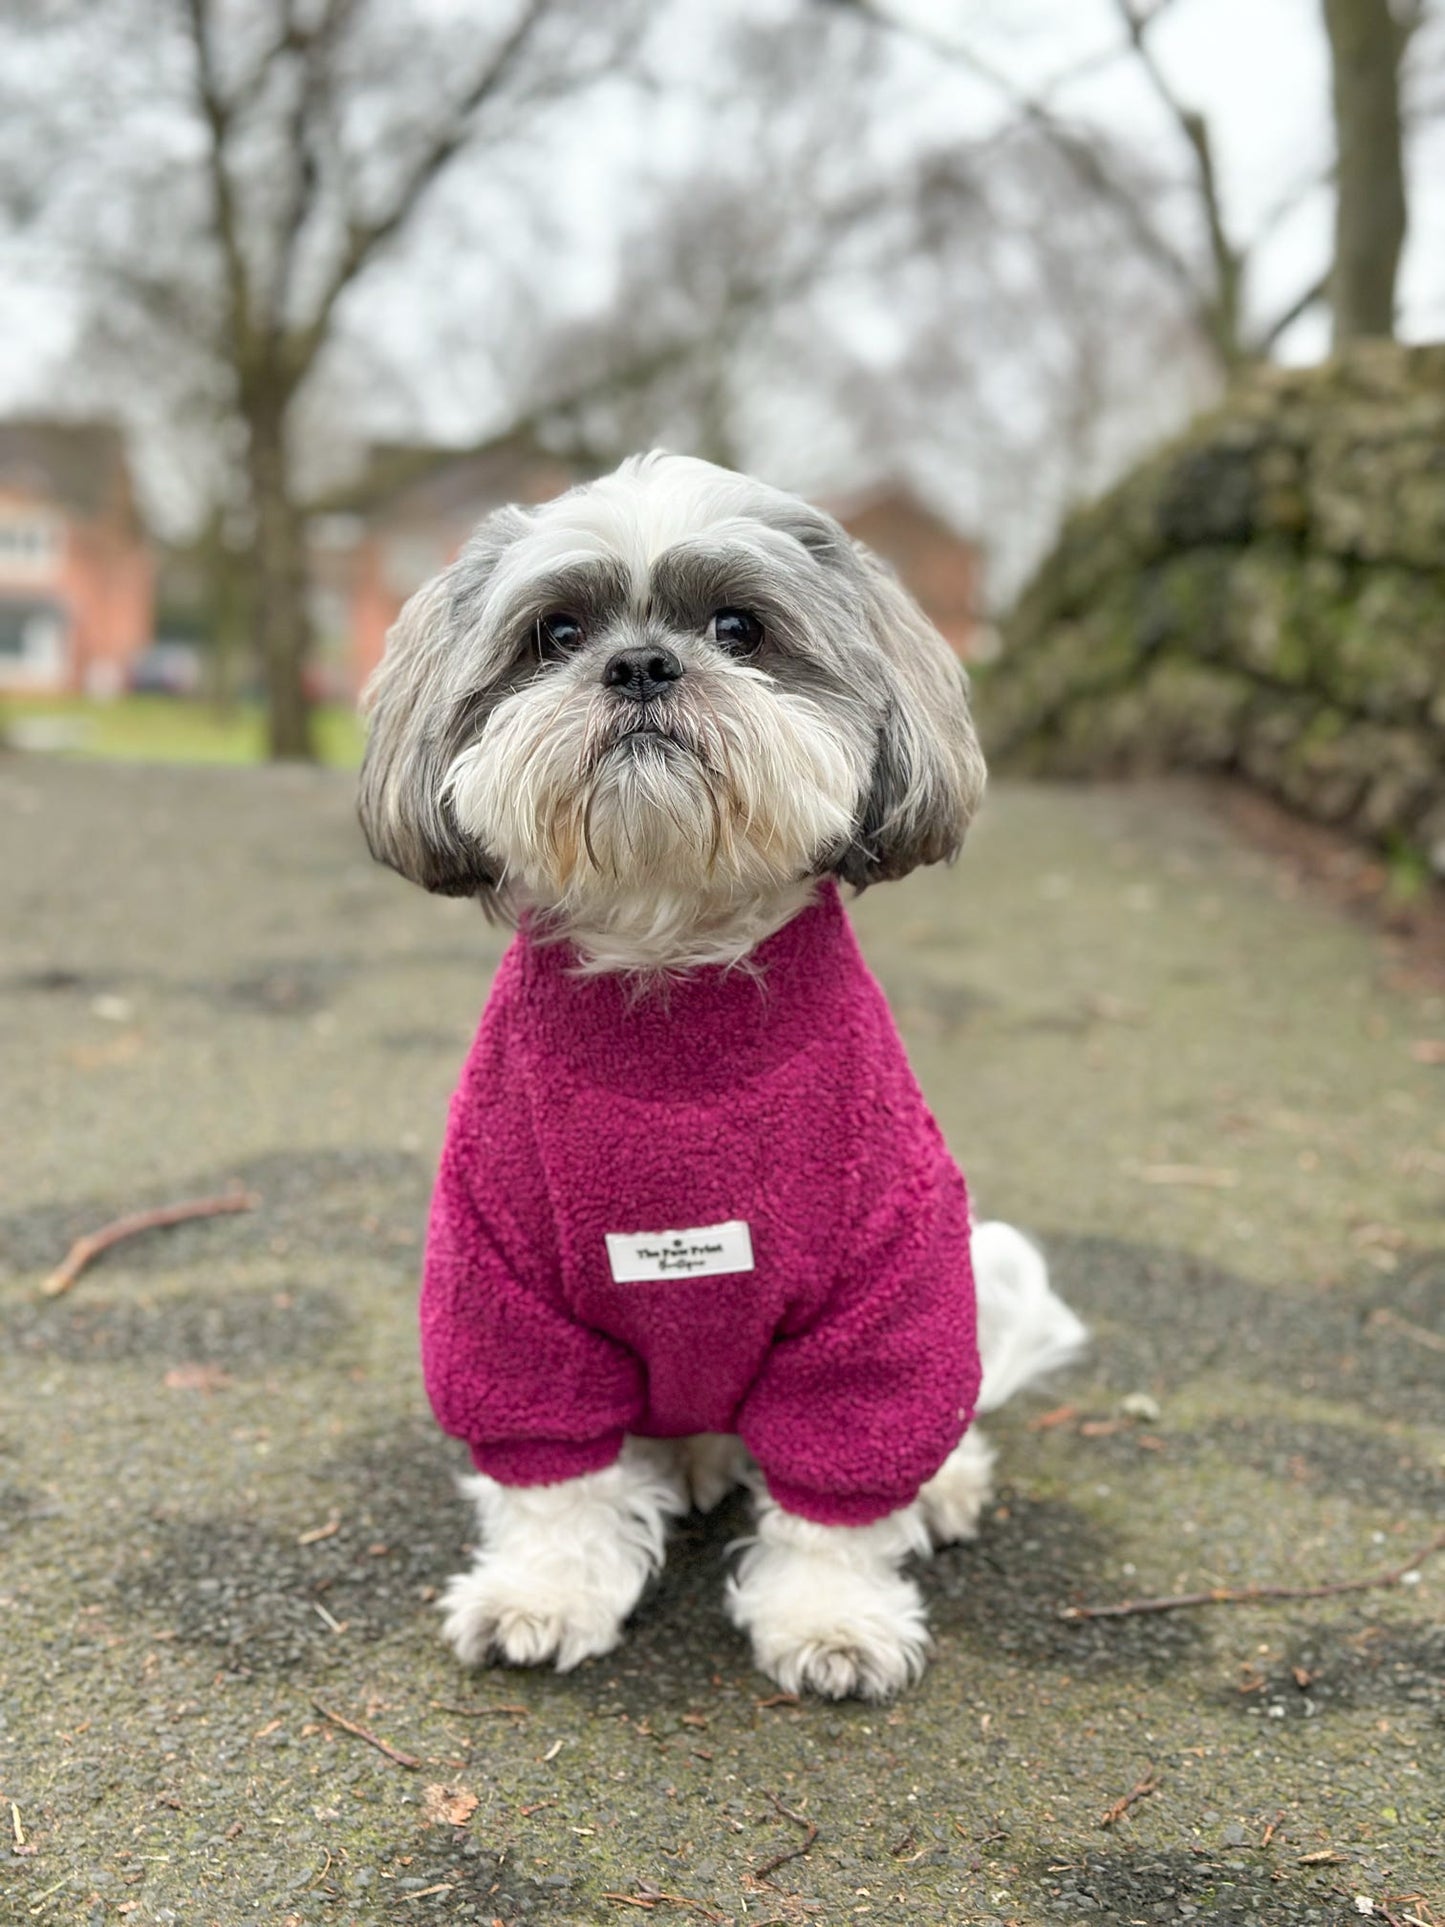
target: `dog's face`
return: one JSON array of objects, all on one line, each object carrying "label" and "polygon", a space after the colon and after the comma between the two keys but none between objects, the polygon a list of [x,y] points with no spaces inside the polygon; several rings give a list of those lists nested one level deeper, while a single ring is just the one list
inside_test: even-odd
[{"label": "dog's face", "polygon": [[367,695],[372,721],[362,779],[361,816],[373,854],[429,889],[545,911],[596,955],[662,966],[729,953],[729,933],[761,935],[769,910],[829,871],[862,885],[954,854],[981,793],[984,775],[960,666],[902,588],[829,517],[784,493],[701,461],[653,453],[535,510],[503,509],[482,525],[455,563],[407,603]]}]

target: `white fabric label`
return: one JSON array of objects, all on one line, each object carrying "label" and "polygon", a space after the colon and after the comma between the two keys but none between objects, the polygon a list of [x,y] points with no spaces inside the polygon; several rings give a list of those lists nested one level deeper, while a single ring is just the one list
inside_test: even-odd
[{"label": "white fabric label", "polygon": [[735,1220],[707,1227],[653,1232],[604,1234],[613,1281],[620,1283],[747,1272],[755,1269],[749,1226],[745,1221]]}]

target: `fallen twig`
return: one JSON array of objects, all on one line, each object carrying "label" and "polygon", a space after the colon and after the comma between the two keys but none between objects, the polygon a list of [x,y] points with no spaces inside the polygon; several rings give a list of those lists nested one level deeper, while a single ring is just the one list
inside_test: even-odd
[{"label": "fallen twig", "polygon": [[[1376,1904],[1382,1911],[1398,1907],[1418,1907],[1433,1922],[1433,1915],[1424,1893],[1412,1893],[1382,1896]],[[1413,1912],[1403,1912],[1398,1917],[1402,1922],[1412,1923],[1412,1927],[1427,1927],[1426,1921],[1421,1919],[1421,1915]],[[1384,1917],[1388,1920],[1395,1917],[1387,1910]]]},{"label": "fallen twig", "polygon": [[818,1837],[819,1831],[817,1824],[809,1820],[802,1814],[785,1806],[775,1794],[769,1793],[768,1797],[781,1815],[805,1829],[807,1836],[801,1844],[792,1849],[779,1853],[758,1867],[752,1869],[753,1878],[760,1881],[765,1880],[781,1866],[808,1853]]},{"label": "fallen twig", "polygon": [[497,1716],[530,1717],[530,1709],[520,1704],[509,1704],[469,1707],[452,1703],[432,1702],[434,1708],[462,1717],[477,1718]]},{"label": "fallen twig", "polygon": [[56,1883],[42,1892],[29,1907],[29,1913],[33,1916],[39,1914],[45,1907],[51,1898],[70,1883],[74,1876],[68,1872]]},{"label": "fallen twig", "polygon": [[188,1201],[123,1216],[76,1240],[62,1263],[42,1282],[41,1293],[48,1297],[58,1296],[69,1289],[87,1266],[97,1257],[116,1244],[148,1230],[166,1227],[186,1221],[255,1209],[261,1200],[255,1193],[232,1191],[221,1195]]},{"label": "fallen twig", "polygon": [[1137,1783],[1128,1793],[1120,1797],[1100,1818],[1099,1826],[1106,1829],[1116,1824],[1133,1805],[1157,1791],[1161,1782],[1151,1768],[1145,1778]]},{"label": "fallen twig", "polygon": [[366,1728],[341,1716],[313,1697],[310,1704],[327,1720],[362,1740],[399,1765],[409,1770],[419,1770],[422,1764],[420,1760],[393,1747]]},{"label": "fallen twig", "polygon": [[1441,1534],[1399,1565],[1383,1573],[1357,1579],[1333,1581],[1308,1586],[1256,1585],[1238,1588],[1215,1588],[1205,1591],[1132,1600],[1112,1604],[1059,1607],[1056,1612],[1060,1619],[1073,1622],[1156,1613],[1217,1604],[1238,1604],[1268,1600],[1317,1598],[1397,1586],[1427,1559],[1445,1549],[1445,1534]]},{"label": "fallen twig", "polygon": [[685,1896],[653,1888],[639,1881],[637,1893],[629,1895],[618,1892],[604,1892],[603,1899],[645,1910],[651,1910],[660,1903],[669,1904],[697,1911],[711,1922],[725,1922],[727,1916],[702,1902]]},{"label": "fallen twig", "polygon": [[1399,1333],[1430,1349],[1445,1353],[1445,1336],[1414,1323],[1389,1308],[1381,1307],[1371,1312],[1366,1322],[1368,1326],[1384,1327]]},{"label": "fallen twig", "polygon": [[1066,1403],[1050,1410],[1028,1421],[1027,1430],[1041,1432],[1056,1428],[1080,1417],[1080,1409],[1075,1403]]}]

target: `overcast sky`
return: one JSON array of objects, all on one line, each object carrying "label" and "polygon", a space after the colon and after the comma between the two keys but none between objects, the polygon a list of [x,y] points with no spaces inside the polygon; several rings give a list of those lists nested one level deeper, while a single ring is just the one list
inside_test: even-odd
[{"label": "overcast sky", "polygon": [[[1251,265],[1250,306],[1256,319],[1279,313],[1320,272],[1329,255],[1332,195],[1324,179],[1331,152],[1328,61],[1319,0],[1173,0],[1151,35],[1174,89],[1207,115],[1214,136],[1228,222],[1235,239],[1247,241],[1271,209],[1298,185],[1315,183]],[[1115,0],[885,0],[892,13],[920,29],[916,43],[899,36],[892,57],[917,88],[904,90],[910,111],[859,133],[886,150],[936,132],[979,136],[1008,111],[998,92],[924,46],[956,34],[1027,90],[1104,127],[1148,158],[1164,178],[1188,179],[1181,138],[1131,57],[1103,58],[1123,43]],[[614,234],[640,159],[688,173],[727,131],[699,121],[694,96],[656,94],[640,108],[635,94],[620,89],[596,102],[581,139],[549,158],[554,224],[548,299],[576,313],[602,297],[618,268]],[[441,361],[405,351],[428,310],[424,279],[379,275],[356,303],[378,340],[400,343],[395,387],[376,386],[376,431],[458,437],[486,432],[501,405],[501,385],[488,383],[484,353],[473,354],[467,395]],[[0,410],[64,408],[74,381],[67,360],[72,331],[65,305],[0,252]],[[1401,281],[1401,333],[1409,340],[1445,335],[1445,117],[1443,112],[1412,142],[1410,232]],[[656,0],[663,49],[684,70],[707,60],[708,39],[737,13],[783,12],[785,0]],[[470,262],[435,246],[430,274],[444,274],[448,293],[477,303],[476,342],[484,343],[488,275],[509,246],[524,254],[535,239],[498,219],[488,227],[489,259]],[[1413,66],[1424,73],[1423,91],[1445,107],[1445,0],[1439,0],[1417,41]],[[1298,322],[1280,346],[1289,360],[1317,359],[1328,347],[1327,316],[1319,309]],[[476,0],[396,0],[467,14]],[[447,197],[468,192],[459,176],[438,191],[436,216],[444,220]],[[1198,220],[1195,201],[1182,191],[1177,206],[1181,225]]]},{"label": "overcast sky", "polygon": [[[1322,0],[1173,0],[1150,34],[1166,75],[1182,101],[1205,112],[1213,135],[1227,217],[1235,239],[1253,236],[1262,220],[1298,183],[1319,183],[1262,252],[1254,297],[1260,314],[1280,313],[1329,259],[1332,195],[1322,177],[1333,155],[1328,48],[1322,24]],[[1086,67],[1093,69],[1060,89],[1052,98],[1156,156],[1162,166],[1181,165],[1179,135],[1135,62],[1128,57],[1094,68],[1095,58],[1123,44],[1115,0],[884,0],[889,12],[946,43],[954,34],[987,51],[992,60],[1035,95],[1055,79]],[[1400,332],[1405,339],[1426,340],[1445,335],[1445,15],[1437,0],[1418,36],[1411,70],[1425,70],[1413,92],[1433,100],[1439,112],[1411,144],[1410,231],[1400,285]],[[1299,324],[1285,345],[1287,359],[1314,360],[1328,348],[1328,319],[1319,311]],[[979,116],[998,111],[991,90],[960,75],[955,83]]]}]

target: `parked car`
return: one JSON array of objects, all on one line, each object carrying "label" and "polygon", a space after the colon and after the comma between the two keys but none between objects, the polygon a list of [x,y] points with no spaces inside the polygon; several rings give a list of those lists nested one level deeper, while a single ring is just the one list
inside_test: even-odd
[{"label": "parked car", "polygon": [[128,686],[131,693],[191,697],[200,694],[202,683],[202,668],[198,651],[191,644],[176,642],[157,642],[143,652],[132,665]]}]

